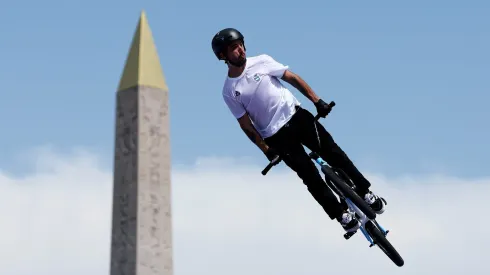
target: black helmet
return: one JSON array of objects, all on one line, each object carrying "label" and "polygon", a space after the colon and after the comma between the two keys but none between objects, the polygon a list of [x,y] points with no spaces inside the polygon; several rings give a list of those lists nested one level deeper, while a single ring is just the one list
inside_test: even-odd
[{"label": "black helmet", "polygon": [[215,35],[212,40],[212,47],[215,54],[218,59],[221,59],[219,55],[228,45],[237,40],[241,41],[245,49],[244,37],[239,31],[233,28],[227,28],[220,31],[216,34]]}]

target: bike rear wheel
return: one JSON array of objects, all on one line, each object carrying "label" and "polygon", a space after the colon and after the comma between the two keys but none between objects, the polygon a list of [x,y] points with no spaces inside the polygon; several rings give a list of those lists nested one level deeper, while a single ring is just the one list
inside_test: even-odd
[{"label": "bike rear wheel", "polygon": [[368,221],[365,225],[365,228],[373,240],[374,244],[378,246],[396,265],[400,267],[404,265],[404,261],[392,244],[388,241],[383,233],[372,221]]},{"label": "bike rear wheel", "polygon": [[376,219],[376,214],[368,204],[355,192],[353,188],[334,172],[332,168],[326,166],[322,166],[321,168],[326,177],[326,180],[330,180],[333,185],[341,192],[343,196],[350,199],[369,219]]}]

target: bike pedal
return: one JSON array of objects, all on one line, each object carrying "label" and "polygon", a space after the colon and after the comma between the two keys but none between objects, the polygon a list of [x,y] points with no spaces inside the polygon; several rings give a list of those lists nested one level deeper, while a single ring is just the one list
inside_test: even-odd
[{"label": "bike pedal", "polygon": [[348,232],[344,234],[344,238],[347,240],[354,235],[357,231],[353,231],[355,232]]}]

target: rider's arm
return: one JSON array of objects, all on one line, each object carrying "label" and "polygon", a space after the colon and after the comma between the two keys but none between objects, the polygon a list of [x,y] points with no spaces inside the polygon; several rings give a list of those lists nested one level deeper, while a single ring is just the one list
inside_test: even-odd
[{"label": "rider's arm", "polygon": [[268,147],[265,142],[254,127],[247,113],[241,117],[237,119],[239,123],[241,128],[248,137],[254,143],[265,153],[268,149]]},{"label": "rider's arm", "polygon": [[251,141],[255,144],[265,153],[268,149],[268,147],[253,125],[248,114],[246,110],[240,102],[235,97],[231,96],[229,91],[225,91],[223,94],[223,98],[230,110],[233,115],[237,120],[240,126],[244,133],[248,136]]},{"label": "rider's arm", "polygon": [[309,85],[298,75],[294,73],[289,70],[286,70],[281,78],[281,79],[285,81],[297,89],[306,97],[314,103],[318,102],[319,98]]}]

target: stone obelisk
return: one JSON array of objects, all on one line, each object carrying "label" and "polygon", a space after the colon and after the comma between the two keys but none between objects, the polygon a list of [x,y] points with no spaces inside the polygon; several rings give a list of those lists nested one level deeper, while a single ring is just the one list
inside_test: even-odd
[{"label": "stone obelisk", "polygon": [[171,196],[171,170],[169,124],[168,89],[145,12],[142,11],[132,42],[119,85],[116,98],[116,127],[114,169],[111,256],[110,275],[173,275]]}]

